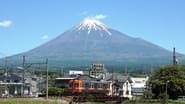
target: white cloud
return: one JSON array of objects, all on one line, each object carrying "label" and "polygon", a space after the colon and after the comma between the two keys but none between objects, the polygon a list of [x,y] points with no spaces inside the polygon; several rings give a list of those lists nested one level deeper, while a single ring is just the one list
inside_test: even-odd
[{"label": "white cloud", "polygon": [[8,20],[3,20],[5,21],[0,21],[0,27],[6,27],[4,28],[9,27],[12,25],[12,21]]},{"label": "white cloud", "polygon": [[47,35],[43,35],[41,38],[41,39],[46,40],[50,37]]},{"label": "white cloud", "polygon": [[99,20],[104,19],[108,16],[106,16],[102,14],[98,14],[93,17],[93,18]]}]

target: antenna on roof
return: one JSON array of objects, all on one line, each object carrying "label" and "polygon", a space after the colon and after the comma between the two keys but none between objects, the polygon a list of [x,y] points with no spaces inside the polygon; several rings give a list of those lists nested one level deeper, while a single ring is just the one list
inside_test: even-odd
[{"label": "antenna on roof", "polygon": [[114,70],[112,68],[112,82],[114,78]]},{"label": "antenna on roof", "polygon": [[128,76],[128,71],[127,73],[128,69],[127,71],[127,65],[125,65],[125,75]]},{"label": "antenna on roof", "polygon": [[151,64],[150,66],[150,74],[151,76],[153,72],[153,68]]}]

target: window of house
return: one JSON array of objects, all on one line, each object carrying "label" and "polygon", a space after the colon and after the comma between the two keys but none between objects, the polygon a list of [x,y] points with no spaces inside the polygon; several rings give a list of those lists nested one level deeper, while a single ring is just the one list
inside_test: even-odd
[{"label": "window of house", "polygon": [[20,82],[18,80],[14,80],[15,84],[16,83]]},{"label": "window of house", "polygon": [[127,96],[129,93],[129,91],[126,91]]},{"label": "window of house", "polygon": [[129,94],[128,87],[128,82],[126,82],[126,94],[128,95]]},{"label": "window of house", "polygon": [[37,81],[37,79],[36,78],[32,78],[33,81]]},{"label": "window of house", "polygon": [[120,90],[119,95],[123,95],[123,91],[121,91]]}]

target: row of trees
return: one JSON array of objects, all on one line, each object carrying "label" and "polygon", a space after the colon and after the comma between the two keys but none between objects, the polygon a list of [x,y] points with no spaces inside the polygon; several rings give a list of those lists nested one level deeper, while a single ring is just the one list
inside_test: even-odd
[{"label": "row of trees", "polygon": [[174,65],[171,65],[163,67],[158,70],[157,70],[151,75],[147,84],[147,88],[145,93],[145,97],[150,98],[165,98],[165,100],[167,96],[171,99],[176,99],[181,95],[185,95],[185,66]]}]

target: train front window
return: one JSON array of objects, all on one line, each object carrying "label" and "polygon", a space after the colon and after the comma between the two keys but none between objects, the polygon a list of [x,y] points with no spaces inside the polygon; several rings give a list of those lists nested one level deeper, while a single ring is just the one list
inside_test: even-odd
[{"label": "train front window", "polygon": [[69,87],[72,88],[73,86],[72,82],[71,84],[70,82]]},{"label": "train front window", "polygon": [[79,87],[79,85],[80,84],[76,83],[75,82],[74,87]]},{"label": "train front window", "polygon": [[81,88],[82,87],[85,86],[81,83],[79,84]]},{"label": "train front window", "polygon": [[76,83],[70,83],[69,86],[70,88],[77,87],[78,87],[78,84]]}]

